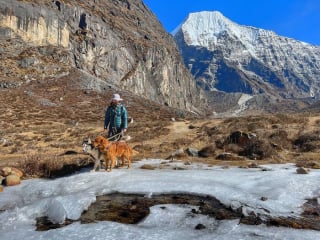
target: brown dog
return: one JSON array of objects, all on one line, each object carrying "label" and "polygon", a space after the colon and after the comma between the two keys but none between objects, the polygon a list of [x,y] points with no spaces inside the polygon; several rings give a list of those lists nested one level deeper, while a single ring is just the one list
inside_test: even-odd
[{"label": "brown dog", "polygon": [[117,157],[118,158],[120,158],[122,162],[123,166],[126,159],[128,163],[128,168],[130,168],[131,160],[131,156],[135,156],[138,152],[134,150],[125,142],[121,141],[111,142],[107,139],[102,136],[97,136],[93,142],[93,147],[98,148],[100,152],[104,153],[105,166],[105,170],[108,171],[112,171],[115,165]]}]

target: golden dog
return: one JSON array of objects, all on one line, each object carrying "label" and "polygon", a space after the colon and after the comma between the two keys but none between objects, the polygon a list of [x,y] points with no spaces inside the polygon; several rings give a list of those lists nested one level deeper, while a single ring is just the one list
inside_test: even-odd
[{"label": "golden dog", "polygon": [[105,166],[105,170],[108,171],[112,171],[116,163],[116,158],[120,158],[122,162],[123,166],[126,158],[128,164],[128,168],[130,168],[131,160],[131,156],[138,154],[138,152],[134,150],[125,142],[121,141],[111,142],[107,139],[102,136],[97,136],[93,142],[93,147],[98,148],[100,152],[104,153]]}]

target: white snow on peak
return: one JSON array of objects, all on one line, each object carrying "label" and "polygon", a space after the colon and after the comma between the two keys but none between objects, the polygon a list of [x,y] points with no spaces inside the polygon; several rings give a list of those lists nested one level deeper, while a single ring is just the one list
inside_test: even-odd
[{"label": "white snow on peak", "polygon": [[227,32],[232,34],[236,38],[241,41],[246,45],[252,45],[257,41],[258,36],[269,35],[275,35],[274,32],[252,27],[240,25],[230,20],[217,11],[201,11],[203,12],[190,13],[188,17],[184,23],[172,33],[176,33],[180,29],[183,31],[187,44],[195,46],[200,46],[209,48],[213,45],[217,44],[218,37]]}]

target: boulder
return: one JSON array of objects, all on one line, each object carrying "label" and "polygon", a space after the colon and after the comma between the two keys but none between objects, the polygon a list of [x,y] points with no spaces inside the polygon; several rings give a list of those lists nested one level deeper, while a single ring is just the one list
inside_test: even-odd
[{"label": "boulder", "polygon": [[198,157],[199,153],[198,155],[198,150],[194,148],[188,148],[187,147],[186,152],[189,156],[196,157]]},{"label": "boulder", "polygon": [[314,169],[320,169],[320,164],[317,162],[311,162],[310,165],[311,168]]},{"label": "boulder", "polygon": [[5,180],[5,185],[8,186],[13,186],[17,185],[21,183],[20,177],[15,174],[10,174],[12,175],[7,176]]},{"label": "boulder", "polygon": [[177,150],[171,154],[171,155],[166,158],[168,161],[168,159],[172,159],[173,160],[175,158],[185,158],[187,156],[183,149],[179,149]]},{"label": "boulder", "polygon": [[150,170],[154,170],[156,167],[152,165],[148,164],[143,164],[141,167],[141,169]]},{"label": "boulder", "polygon": [[8,174],[9,176],[11,172],[11,168],[9,167],[4,167],[0,169],[0,174],[4,177],[8,176]]},{"label": "boulder", "polygon": [[260,166],[256,163],[252,162],[254,163],[249,164],[248,167],[249,168],[260,168]]},{"label": "boulder", "polygon": [[5,177],[10,176],[8,175],[14,174],[18,176],[19,176],[20,179],[23,175],[23,172],[20,170],[14,167],[4,167],[0,170],[0,174]]},{"label": "boulder", "polygon": [[11,167],[11,171],[12,169],[11,174],[15,174],[21,178],[22,178],[24,174],[23,171],[17,168]]},{"label": "boulder", "polygon": [[310,169],[302,167],[300,167],[296,169],[296,172],[299,174],[308,174],[310,171]]},{"label": "boulder", "polygon": [[216,150],[214,145],[209,145],[201,149],[198,153],[199,157],[205,157],[203,158],[212,157],[215,155],[215,150]]}]

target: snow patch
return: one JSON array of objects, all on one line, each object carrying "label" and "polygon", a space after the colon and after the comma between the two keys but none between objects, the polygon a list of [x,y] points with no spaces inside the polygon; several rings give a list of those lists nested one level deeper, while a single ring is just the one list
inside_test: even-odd
[{"label": "snow patch", "polygon": [[[167,169],[157,170],[143,170],[139,168],[142,164],[161,164],[166,160],[156,159],[146,159],[142,161],[134,163],[132,169],[116,169],[112,172],[85,172],[68,177],[51,180],[36,179],[23,181],[20,185],[6,188],[0,195],[0,233],[1,239],[49,239],[53,240],[64,239],[71,240],[94,239],[98,240],[109,239],[197,239],[256,239],[256,235],[261,239],[320,239],[320,231],[299,230],[284,228],[270,228],[263,225],[253,226],[239,225],[239,220],[227,221],[218,221],[202,215],[190,215],[190,207],[181,205],[170,205],[163,208],[156,206],[152,207],[151,213],[144,221],[137,225],[128,225],[111,222],[102,222],[87,224],[74,223],[65,227],[44,232],[37,232],[34,225],[37,217],[47,216],[55,222],[60,223],[67,218],[78,219],[83,211],[100,195],[115,192],[143,194],[150,197],[154,194],[169,193],[187,193],[201,195],[209,195],[215,197],[224,204],[236,208],[243,206],[244,215],[248,212],[264,213],[269,212],[273,216],[297,216],[301,211],[301,207],[308,198],[319,197],[320,189],[318,182],[320,175],[320,170],[313,170],[307,175],[296,174],[296,168],[294,164],[265,165],[273,171],[261,171],[261,169],[245,169],[235,168],[224,169],[218,166],[211,167],[204,164],[192,164],[188,170],[179,171]],[[199,222],[207,227],[200,231],[194,228]],[[243,104],[250,97],[245,97],[239,102]],[[266,197],[267,201],[261,201],[261,197]]]}]

